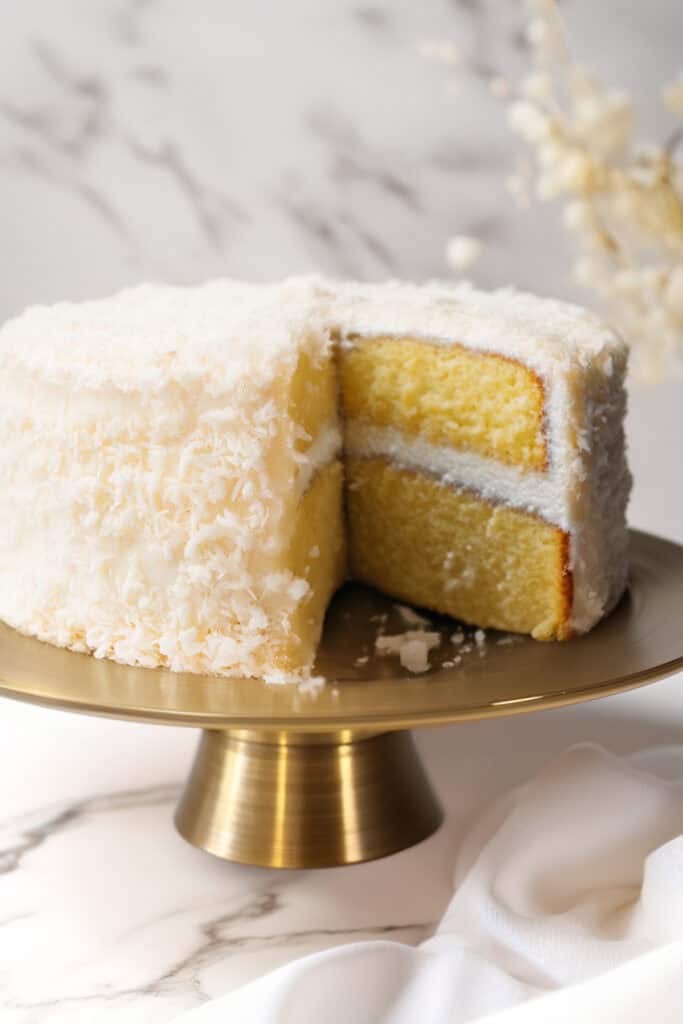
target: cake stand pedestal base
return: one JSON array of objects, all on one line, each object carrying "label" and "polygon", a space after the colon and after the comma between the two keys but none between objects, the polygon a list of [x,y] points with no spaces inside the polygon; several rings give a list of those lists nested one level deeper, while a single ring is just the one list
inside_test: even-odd
[{"label": "cake stand pedestal base", "polygon": [[261,866],[291,868],[329,867],[376,859],[410,846],[429,836],[442,823],[442,811],[419,759],[410,731],[371,734],[347,730],[314,734],[252,730],[205,730],[175,819],[178,832],[192,844],[225,859]]}]

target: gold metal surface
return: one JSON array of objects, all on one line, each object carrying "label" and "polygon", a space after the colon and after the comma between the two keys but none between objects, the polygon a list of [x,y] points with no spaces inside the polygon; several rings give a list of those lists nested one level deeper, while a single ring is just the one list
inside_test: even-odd
[{"label": "gold metal surface", "polygon": [[432,618],[443,639],[427,674],[406,677],[396,658],[373,655],[378,615],[386,615],[385,632],[401,632],[406,628],[392,601],[359,585],[348,585],[337,595],[329,611],[317,670],[330,681],[320,692],[303,692],[295,686],[269,686],[257,680],[215,678],[128,667],[52,647],[0,625],[0,694],[67,710],[162,723],[192,725],[206,730],[178,817],[178,828],[189,840],[221,856],[260,864],[309,866],[351,862],[381,855],[420,840],[437,826],[440,814],[408,738],[389,734],[413,727],[512,714],[587,700],[638,686],[683,668],[683,547],[647,534],[632,531],[630,587],[615,611],[588,635],[565,643],[540,643],[524,637],[500,646],[491,632],[483,656],[475,649],[456,666],[445,667],[456,652],[448,639],[455,629],[452,620]]},{"label": "gold metal surface", "polygon": [[240,862],[272,867],[324,867],[373,859],[405,848],[429,836],[441,823],[441,811],[418,758],[409,732],[386,733],[366,738],[348,732],[315,735],[207,730],[203,735],[191,775],[176,815],[177,830],[190,842],[218,856]]}]

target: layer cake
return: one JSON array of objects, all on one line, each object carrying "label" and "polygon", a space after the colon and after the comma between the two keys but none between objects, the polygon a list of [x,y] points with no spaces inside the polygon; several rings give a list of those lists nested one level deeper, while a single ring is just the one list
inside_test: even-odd
[{"label": "layer cake", "polygon": [[624,449],[626,347],[614,332],[577,307],[506,290],[485,294],[467,286],[355,285],[304,277],[268,287],[221,281],[190,289],[145,285],[101,301],[30,309],[0,330],[0,516],[0,619],[45,641],[133,664],[281,681],[310,673],[328,600],[347,573],[398,598],[481,625],[560,640],[587,631],[613,606],[624,588],[627,568],[625,514],[630,484]]}]

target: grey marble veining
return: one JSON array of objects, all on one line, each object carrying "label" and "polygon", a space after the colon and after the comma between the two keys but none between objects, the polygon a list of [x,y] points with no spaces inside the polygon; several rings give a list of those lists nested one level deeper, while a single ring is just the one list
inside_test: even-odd
[{"label": "grey marble veining", "polygon": [[[0,1004],[2,1021],[79,1020],[81,1012],[93,1014],[90,1020],[166,1020],[178,1010],[204,1001],[229,982],[236,965],[291,957],[315,948],[380,936],[413,943],[429,935],[433,920],[377,921],[371,908],[352,917],[320,907],[301,908],[292,916],[292,891],[304,876],[296,871],[283,873],[236,868],[232,878],[225,866],[186,847],[171,831],[171,816],[181,788],[174,784],[154,784],[52,803],[0,820],[0,907],[0,950],[5,978]],[[138,829],[143,839],[136,852],[129,844],[130,829]],[[69,895],[64,901],[52,890],[56,884]],[[84,924],[90,914],[98,917],[95,926]]]},{"label": "grey marble veining", "polygon": [[[520,4],[487,0],[321,4],[306,0],[284,4],[207,1],[195,16],[178,0],[138,2],[65,0],[57,6],[29,0],[3,13],[0,107],[1,257],[5,272],[0,298],[0,315],[11,314],[27,302],[92,295],[148,277],[190,282],[225,273],[262,279],[318,268],[331,273],[375,278],[397,275],[421,278],[447,273],[442,252],[451,233],[476,230],[490,243],[480,272],[484,284],[508,280],[556,291],[568,291],[558,226],[551,211],[521,214],[510,203],[503,185],[514,155],[503,114],[482,81],[493,68],[518,69],[525,59]],[[656,59],[639,54],[639,86],[676,65],[670,20],[683,21],[673,4],[646,18],[643,4],[604,5],[568,0],[566,7],[578,51],[598,60],[606,75],[633,83],[633,62],[624,58],[646,22],[657,21],[660,35]],[[447,69],[418,56],[418,43],[432,38],[455,40],[467,57],[473,73],[453,93]],[[599,22],[610,21],[611,46],[597,46]],[[645,111],[650,116],[656,100],[655,82]]]},{"label": "grey marble veining", "polygon": [[25,858],[63,830],[85,823],[93,816],[104,813],[111,813],[130,807],[167,806],[176,802],[180,794],[180,785],[166,785],[99,795],[54,807],[43,808],[0,822],[0,875],[19,870]]}]

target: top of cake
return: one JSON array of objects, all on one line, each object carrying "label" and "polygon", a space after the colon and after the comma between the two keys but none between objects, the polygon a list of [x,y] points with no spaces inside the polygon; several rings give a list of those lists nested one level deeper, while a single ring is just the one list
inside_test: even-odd
[{"label": "top of cake", "polygon": [[571,360],[583,365],[625,351],[619,336],[592,314],[575,305],[542,298],[507,288],[485,294],[467,283],[415,285],[396,282],[380,284],[340,283],[313,276],[289,279],[278,285],[257,285],[220,279],[197,287],[147,285],[126,289],[111,297],[87,302],[32,307],[0,328],[0,364],[17,363],[55,381],[78,378],[85,386],[117,385],[123,389],[162,388],[170,382],[202,377],[208,390],[217,394],[241,379],[269,376],[278,360],[291,354],[291,336],[321,336],[320,325],[341,329],[344,334],[381,335],[383,330],[449,343],[460,341],[470,347],[522,358],[541,374],[551,371],[554,364]]},{"label": "top of cake", "polygon": [[278,360],[292,356],[292,337],[321,336],[315,329],[314,289],[311,281],[292,279],[279,285],[257,285],[228,280],[215,280],[194,288],[148,284],[126,289],[110,297],[79,303],[64,302],[51,306],[34,306],[0,328],[0,364],[17,363],[55,381],[78,378],[82,386],[114,385],[124,390],[161,389],[172,381],[196,382],[199,377],[209,392],[220,393],[242,379],[256,380],[269,377]]}]

